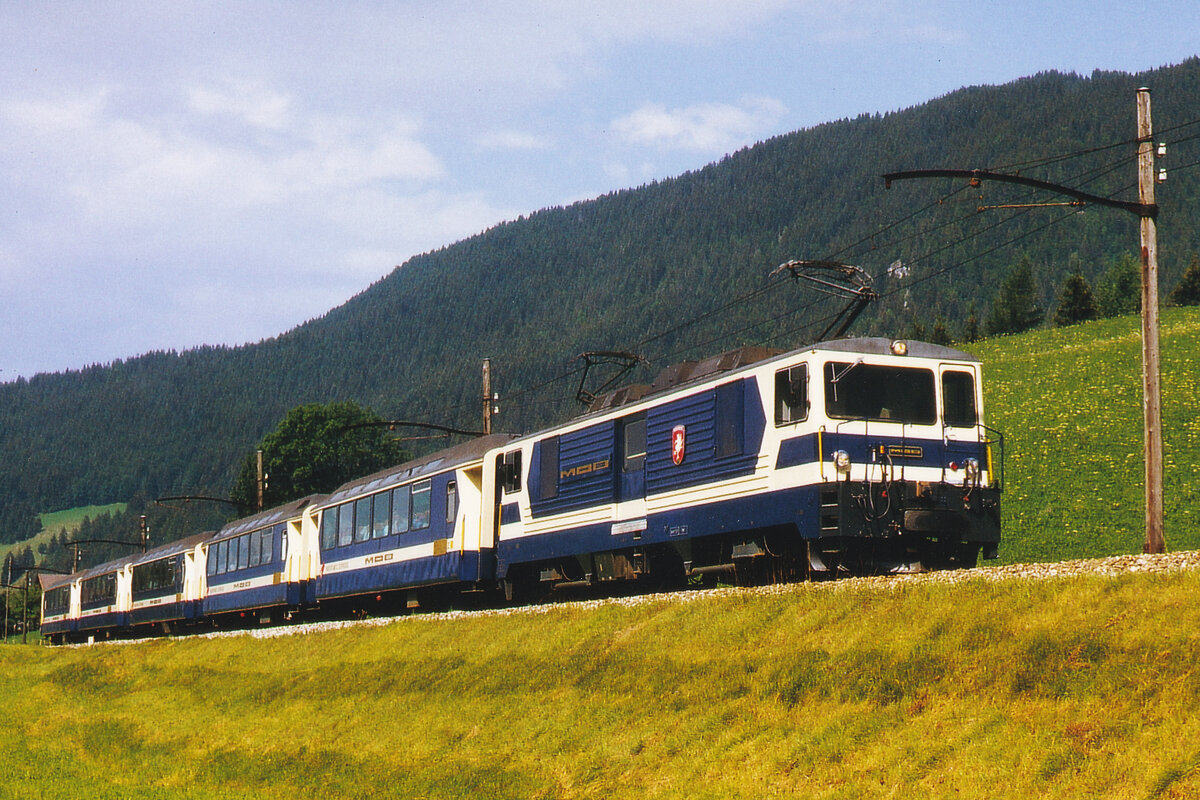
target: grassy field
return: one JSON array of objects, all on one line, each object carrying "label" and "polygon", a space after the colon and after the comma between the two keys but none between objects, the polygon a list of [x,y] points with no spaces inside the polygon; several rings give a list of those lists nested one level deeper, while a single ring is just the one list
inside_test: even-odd
[{"label": "grassy field", "polygon": [[85,517],[94,517],[107,513],[116,513],[125,509],[126,503],[114,503],[107,505],[94,505],[47,513],[38,515],[43,529],[32,538],[16,544],[0,544],[0,563],[10,551],[23,549],[27,544],[35,549],[41,544],[48,544],[54,535],[64,529],[71,532],[78,528]]},{"label": "grassy field", "polygon": [[[1011,563],[1140,552],[1144,536],[1142,409],[1140,326],[1138,317],[1126,317],[984,341],[971,348],[984,363],[986,413],[990,424],[1005,433],[1007,487],[1004,495],[1002,560]],[[1160,327],[1163,388],[1165,532],[1168,550],[1200,549],[1200,309],[1165,309]]]},{"label": "grassy field", "polygon": [[782,592],[652,600],[640,606],[567,607],[480,618],[410,618],[387,625],[259,640],[244,636],[71,649],[0,647],[0,695],[9,733],[0,797],[95,798],[404,797],[449,798],[1001,797],[1006,798],[1183,798],[1200,794],[1200,681],[1194,667],[1200,629],[1200,571],[993,583],[977,575],[957,584],[847,582],[790,587]]},{"label": "grassy field", "polygon": [[[165,640],[126,646],[61,649],[0,647],[0,697],[8,732],[0,797],[178,798],[321,797],[669,798],[778,797],[849,798],[1179,798],[1200,796],[1200,680],[1193,666],[1200,638],[1200,572],[994,582],[977,573],[960,583],[850,582],[796,586],[772,593],[653,599],[641,606],[561,607],[479,618],[412,618],[381,626],[269,639]],[[984,361],[990,422],[1007,436],[1004,562],[1140,552],[1142,537],[1140,348],[1135,317],[984,342],[974,348]],[[1200,311],[1172,309],[1163,316],[1167,539],[1171,550],[1200,549],[1200,369]]]}]

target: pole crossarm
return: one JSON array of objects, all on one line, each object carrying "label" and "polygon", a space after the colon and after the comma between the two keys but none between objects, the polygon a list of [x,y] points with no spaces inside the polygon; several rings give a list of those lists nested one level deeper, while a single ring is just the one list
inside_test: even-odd
[{"label": "pole crossarm", "polygon": [[922,178],[964,178],[970,180],[972,185],[977,185],[984,180],[990,180],[1017,184],[1065,195],[1089,203],[1120,209],[1141,217],[1157,218],[1158,204],[1118,200],[1100,196],[1069,187],[1033,178],[978,169],[923,169],[902,171],[884,174],[885,188],[890,188],[892,181]]},{"label": "pole crossarm", "polygon": [[391,429],[398,427],[409,427],[422,428],[439,431],[448,434],[479,437],[486,435],[484,431],[465,430],[427,422],[396,420],[379,420],[358,423],[340,428],[339,433],[345,433],[357,429],[372,427],[385,427]]},{"label": "pole crossarm", "polygon": [[234,501],[227,498],[216,497],[201,495],[178,495],[176,496],[165,496],[154,499],[156,503],[161,504],[172,501],[182,501],[186,503],[193,501],[201,501],[221,503],[237,507],[240,505]]}]

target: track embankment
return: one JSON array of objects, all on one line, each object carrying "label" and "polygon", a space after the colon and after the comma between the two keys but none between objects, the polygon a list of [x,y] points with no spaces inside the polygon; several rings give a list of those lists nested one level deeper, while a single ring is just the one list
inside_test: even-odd
[{"label": "track embankment", "polygon": [[[955,584],[967,581],[1041,581],[1083,576],[1113,576],[1144,573],[1164,573],[1200,569],[1200,550],[1162,554],[1135,554],[1047,563],[1017,564],[978,567],[973,569],[921,572],[753,587],[726,587],[568,601],[527,606],[425,613],[408,616],[313,622],[267,628],[217,631],[199,635],[205,637],[250,636],[260,638],[310,634],[355,627],[386,625],[403,621],[433,621],[479,617],[553,613],[557,610],[578,610],[616,605],[628,607],[661,602],[691,602],[725,596],[740,597],[778,595],[790,593],[877,589],[882,591],[922,584]],[[112,640],[114,644],[153,640]]]}]

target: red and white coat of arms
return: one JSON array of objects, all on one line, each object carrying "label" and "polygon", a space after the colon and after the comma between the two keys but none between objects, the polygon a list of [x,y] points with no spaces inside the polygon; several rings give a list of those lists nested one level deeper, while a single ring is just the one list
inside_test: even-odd
[{"label": "red and white coat of arms", "polygon": [[686,449],[686,427],[683,425],[676,425],[672,431],[672,460],[675,465],[680,465],[684,460]]}]

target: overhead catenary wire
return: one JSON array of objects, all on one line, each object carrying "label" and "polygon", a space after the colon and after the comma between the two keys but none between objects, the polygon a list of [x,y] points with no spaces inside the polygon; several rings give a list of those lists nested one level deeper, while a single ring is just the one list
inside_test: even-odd
[{"label": "overhead catenary wire", "polygon": [[[963,185],[862,237],[831,252],[826,258],[832,260],[869,244],[872,250],[892,248],[964,222],[977,214],[977,210],[939,223],[931,228],[902,235],[881,243],[880,235],[893,231],[930,210],[944,205],[970,186]],[[720,314],[757,299],[784,286],[788,282],[775,280],[767,282],[714,308],[683,320],[660,332],[643,338],[631,349],[638,351]],[[910,279],[880,295],[880,299],[888,298],[980,259],[1073,217],[1078,211],[1072,210],[986,249],[926,274]],[[814,308],[818,300],[793,305],[769,317],[671,351],[655,354],[652,361],[662,361],[742,334],[750,330]],[[1108,144],[1031,160],[1000,165],[993,170],[1008,170],[1047,166],[1137,144],[1137,139],[1127,139]],[[919,264],[1022,217],[1032,209],[1023,209],[904,261],[906,266]],[[1086,186],[1135,161],[1135,152],[1076,173],[1068,179]],[[519,390],[508,398],[509,404],[520,399],[525,406],[545,406],[562,400],[528,402],[525,398],[580,373],[581,367],[563,371],[533,386]],[[1172,139],[1166,135],[1200,124],[1199,118],[1160,130],[1155,138],[1164,138],[1172,146],[1200,139],[1200,132]],[[766,342],[775,341],[833,319],[831,315],[779,332],[759,340]],[[1200,160],[1171,168],[1174,173],[1200,166]],[[1112,197],[1133,187],[1124,186],[1106,195]],[[877,280],[888,270],[884,266],[873,275]]]}]

